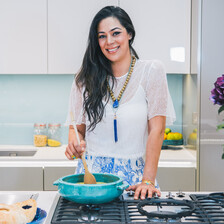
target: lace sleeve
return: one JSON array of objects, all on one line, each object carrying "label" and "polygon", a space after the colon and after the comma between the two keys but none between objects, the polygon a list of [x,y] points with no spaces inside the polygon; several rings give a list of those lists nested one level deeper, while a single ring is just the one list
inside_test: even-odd
[{"label": "lace sleeve", "polygon": [[83,124],[87,123],[86,122],[85,116],[83,108],[83,88],[77,86],[75,80],[76,79],[74,79],[71,90],[69,100],[68,114],[67,115],[66,125],[70,125],[72,124],[70,114],[71,110],[73,113],[74,119],[76,124],[78,125]]},{"label": "lace sleeve", "polygon": [[147,73],[146,88],[146,92],[148,108],[148,120],[149,120],[154,117],[159,115],[162,116],[166,116],[166,124],[171,126],[176,119],[175,111],[174,109],[172,100],[169,91],[167,81],[166,73],[163,65],[160,61],[154,60],[156,61],[153,61],[150,68]]}]

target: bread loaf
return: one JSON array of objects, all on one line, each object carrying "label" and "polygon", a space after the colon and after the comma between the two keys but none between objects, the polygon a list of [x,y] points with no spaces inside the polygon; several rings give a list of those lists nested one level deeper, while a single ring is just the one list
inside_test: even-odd
[{"label": "bread loaf", "polygon": [[0,224],[25,224],[30,222],[34,219],[36,212],[37,208],[37,204],[35,200],[34,199],[30,199],[25,201],[13,204],[13,205],[0,204]]}]

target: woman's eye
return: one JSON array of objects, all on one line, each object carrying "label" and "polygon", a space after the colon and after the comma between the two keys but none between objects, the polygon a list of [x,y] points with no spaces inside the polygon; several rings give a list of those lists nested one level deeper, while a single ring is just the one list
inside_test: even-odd
[{"label": "woman's eye", "polygon": [[105,35],[101,35],[100,34],[99,39],[102,39],[106,37]]},{"label": "woman's eye", "polygon": [[116,36],[120,34],[120,32],[115,32],[114,31],[113,36]]}]

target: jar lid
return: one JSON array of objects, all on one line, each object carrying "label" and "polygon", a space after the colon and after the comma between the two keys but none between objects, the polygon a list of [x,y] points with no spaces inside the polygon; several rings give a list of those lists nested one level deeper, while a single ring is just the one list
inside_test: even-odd
[{"label": "jar lid", "polygon": [[49,122],[48,127],[61,127],[61,124],[59,123],[50,123]]},{"label": "jar lid", "polygon": [[46,124],[44,123],[36,123],[35,122],[34,127],[46,127]]}]

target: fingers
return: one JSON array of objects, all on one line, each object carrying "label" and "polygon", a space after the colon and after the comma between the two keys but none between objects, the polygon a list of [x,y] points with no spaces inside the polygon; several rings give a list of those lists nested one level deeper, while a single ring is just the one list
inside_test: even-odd
[{"label": "fingers", "polygon": [[132,191],[130,190],[135,191],[137,187],[137,186],[138,185],[132,185],[134,186],[130,186],[125,190],[128,191]]},{"label": "fingers", "polygon": [[[142,183],[138,185],[135,185],[135,190],[134,199],[136,200],[140,198],[142,200],[143,200],[147,197],[149,198],[154,197],[152,196],[156,193],[158,196],[159,197],[161,196],[161,192],[152,185],[149,185]],[[134,188],[134,186],[131,186],[127,189],[128,191],[130,187],[130,190],[133,190]]]},{"label": "fingers", "polygon": [[135,191],[134,198],[135,200],[139,199],[140,193],[142,189],[141,185],[140,183],[139,187],[137,187]]},{"label": "fingers", "polygon": [[85,150],[86,144],[84,140],[83,139],[80,143],[80,145],[78,145],[78,143],[73,141],[69,143],[67,147],[66,148],[65,154],[66,156],[69,160],[73,160],[75,158],[73,157],[80,158],[81,158],[81,156]]},{"label": "fingers", "polygon": [[155,188],[156,194],[157,192],[158,197],[161,197],[161,193],[159,189]]},{"label": "fingers", "polygon": [[80,146],[84,148],[86,148],[86,142],[83,140],[80,141]]},{"label": "fingers", "polygon": [[66,148],[65,154],[66,156],[69,160],[73,160],[73,157],[72,157],[74,154],[74,150],[72,145],[71,144],[70,142]]}]

